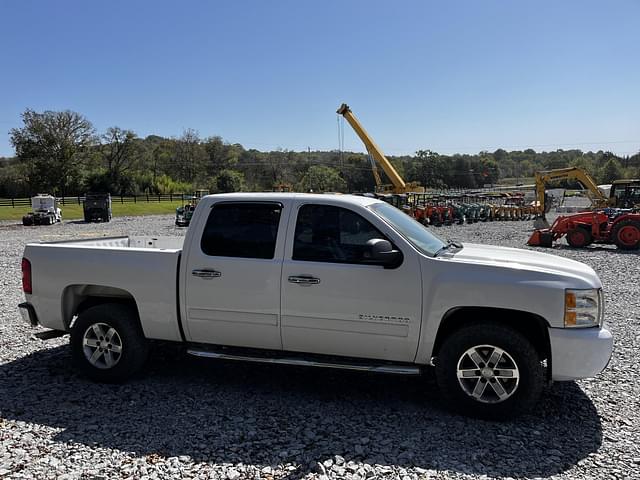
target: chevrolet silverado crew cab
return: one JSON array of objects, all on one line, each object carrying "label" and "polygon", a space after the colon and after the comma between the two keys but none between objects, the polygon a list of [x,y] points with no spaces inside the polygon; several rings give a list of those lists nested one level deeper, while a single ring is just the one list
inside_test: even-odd
[{"label": "chevrolet silverado crew cab", "polygon": [[607,366],[612,350],[612,336],[604,324],[602,284],[595,272],[583,263],[533,251],[484,245],[444,242],[415,220],[385,202],[362,196],[277,193],[273,194],[242,193],[205,196],[197,206],[186,237],[121,237],[27,244],[22,262],[25,302],[19,306],[25,320],[69,334],[73,359],[84,374],[101,381],[121,381],[143,368],[150,340],[182,342],[191,355],[221,359],[327,367],[415,375],[432,365],[445,401],[465,413],[488,417],[507,417],[533,406],[547,380],[565,381],[595,376]]}]

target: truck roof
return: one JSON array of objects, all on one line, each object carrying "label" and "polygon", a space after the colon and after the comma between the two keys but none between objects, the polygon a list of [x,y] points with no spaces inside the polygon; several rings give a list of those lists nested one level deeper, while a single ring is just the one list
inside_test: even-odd
[{"label": "truck roof", "polygon": [[615,180],[611,183],[614,185],[626,184],[630,184],[631,185],[640,184],[640,179],[617,179],[619,180]]},{"label": "truck roof", "polygon": [[265,201],[276,201],[288,199],[305,199],[313,201],[325,201],[329,200],[334,203],[349,205],[358,205],[367,206],[376,203],[381,203],[382,201],[372,197],[347,194],[324,194],[269,192],[264,193],[254,192],[240,192],[238,193],[229,193],[209,195],[203,198],[214,198],[217,200],[227,200],[246,201],[250,200]]}]

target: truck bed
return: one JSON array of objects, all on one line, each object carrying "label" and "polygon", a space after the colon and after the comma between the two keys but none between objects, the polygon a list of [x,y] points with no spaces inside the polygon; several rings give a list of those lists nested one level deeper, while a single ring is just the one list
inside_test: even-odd
[{"label": "truck bed", "polygon": [[32,264],[33,294],[29,296],[39,315],[40,324],[53,329],[69,330],[70,312],[82,301],[91,296],[101,296],[133,298],[136,302],[145,336],[149,338],[180,341],[181,337],[178,323],[177,304],[177,275],[184,237],[133,237],[123,236],[67,240],[68,241],[34,243],[26,245],[25,256]]},{"label": "truck bed", "polygon": [[184,242],[184,237],[160,236],[120,236],[116,237],[101,237],[82,239],[78,239],[49,242],[43,242],[37,245],[57,245],[72,246],[95,247],[114,249],[125,249],[138,248],[168,250],[181,250]]}]

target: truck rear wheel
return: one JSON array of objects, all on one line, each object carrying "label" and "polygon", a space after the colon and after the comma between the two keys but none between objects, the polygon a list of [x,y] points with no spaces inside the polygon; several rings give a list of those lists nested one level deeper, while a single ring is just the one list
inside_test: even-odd
[{"label": "truck rear wheel", "polygon": [[504,419],[512,417],[530,409],[537,401],[543,389],[543,368],[535,348],[522,334],[515,330],[498,324],[485,323],[463,327],[450,334],[445,340],[436,357],[436,379],[446,402],[461,413],[482,418],[497,419]]},{"label": "truck rear wheel", "polygon": [[623,220],[616,224],[612,231],[611,236],[613,243],[615,243],[618,248],[625,250],[635,250],[640,248],[640,222],[632,220]]},{"label": "truck rear wheel", "polygon": [[112,383],[122,382],[141,370],[148,356],[148,345],[138,321],[138,315],[134,308],[126,305],[112,303],[94,306],[82,312],[77,318],[71,331],[71,347],[74,363],[83,374],[96,381]]}]

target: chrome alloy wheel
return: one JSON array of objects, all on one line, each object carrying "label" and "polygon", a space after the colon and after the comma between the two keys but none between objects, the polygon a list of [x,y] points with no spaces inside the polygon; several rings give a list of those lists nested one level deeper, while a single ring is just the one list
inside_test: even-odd
[{"label": "chrome alloy wheel", "polygon": [[478,345],[467,350],[460,358],[457,364],[457,376],[459,384],[465,393],[481,403],[499,403],[505,401],[514,394],[518,387],[520,376],[518,367],[512,356],[500,348],[490,345]]},{"label": "chrome alloy wheel", "polygon": [[114,367],[120,360],[122,353],[122,341],[116,330],[112,327],[104,323],[96,323],[87,328],[83,336],[83,352],[86,358],[92,366],[101,369],[108,369]]}]

